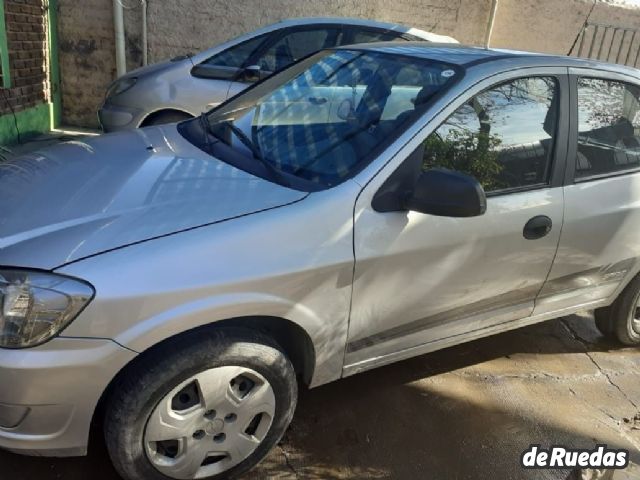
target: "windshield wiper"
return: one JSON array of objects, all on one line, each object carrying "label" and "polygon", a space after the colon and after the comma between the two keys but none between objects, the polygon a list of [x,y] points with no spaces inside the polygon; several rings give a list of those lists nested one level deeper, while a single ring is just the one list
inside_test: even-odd
[{"label": "windshield wiper", "polygon": [[260,161],[264,162],[264,160],[258,146],[253,142],[253,140],[246,135],[243,130],[238,127],[230,120],[226,120],[213,124],[216,125],[220,125],[232,131],[235,135],[251,152],[254,157]]},{"label": "windshield wiper", "polygon": [[213,154],[211,148],[213,144],[209,138],[209,134],[213,135],[217,139],[215,143],[220,141],[211,128],[211,125],[207,119],[205,112],[198,117],[199,122],[204,134],[204,139],[205,147],[209,154]]},{"label": "windshield wiper", "polygon": [[264,166],[274,179],[288,187],[291,186],[290,182],[285,178],[281,171],[276,168],[272,163],[263,157],[257,144],[254,143],[252,139],[247,136],[244,132],[231,121],[229,120],[211,123],[207,117],[206,121],[210,129],[215,125],[215,126],[219,125],[230,130],[251,152],[254,158],[258,160]]}]

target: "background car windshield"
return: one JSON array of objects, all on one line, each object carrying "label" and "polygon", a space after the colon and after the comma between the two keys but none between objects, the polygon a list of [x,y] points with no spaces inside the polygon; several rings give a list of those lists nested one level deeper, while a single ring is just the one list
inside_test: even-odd
[{"label": "background car windshield", "polygon": [[240,96],[208,115],[214,128],[227,120],[239,127],[254,144],[252,149],[228,128],[221,128],[219,134],[237,151],[243,152],[247,156],[255,156],[256,152],[278,170],[326,187],[339,183],[363,166],[374,153],[391,142],[398,132],[425,109],[430,100],[459,75],[448,65],[432,61],[391,55],[372,51],[340,50],[318,54],[304,63],[306,68],[300,70],[294,67]]},{"label": "background car windshield", "polygon": [[337,27],[323,27],[321,28],[309,28],[291,31],[285,34],[271,45],[256,61],[263,72],[273,73],[282,70],[294,62],[299,60],[317,51],[335,46],[339,30]]}]

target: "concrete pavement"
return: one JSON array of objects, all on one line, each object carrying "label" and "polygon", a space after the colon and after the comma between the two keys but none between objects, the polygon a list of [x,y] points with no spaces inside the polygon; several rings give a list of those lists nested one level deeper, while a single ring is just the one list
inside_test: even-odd
[{"label": "concrete pavement", "polygon": [[[358,478],[393,479],[563,479],[580,477],[569,471],[522,470],[519,465],[520,455],[532,443],[592,448],[597,442],[631,450],[633,462],[640,464],[640,350],[620,347],[604,340],[596,331],[590,315],[584,314],[528,327],[433,353],[368,372],[302,393],[295,419],[283,441],[261,465],[245,479],[349,479]],[[87,458],[71,459],[31,458],[0,452],[1,478],[9,480],[31,478],[42,480],[65,479],[117,480],[97,433],[98,440]],[[614,478],[640,478],[640,470],[632,466],[625,476],[619,471]]]}]

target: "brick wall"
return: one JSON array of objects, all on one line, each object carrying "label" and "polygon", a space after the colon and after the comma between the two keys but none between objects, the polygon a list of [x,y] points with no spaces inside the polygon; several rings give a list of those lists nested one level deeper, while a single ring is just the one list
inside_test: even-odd
[{"label": "brick wall", "polygon": [[10,64],[11,88],[0,94],[0,116],[11,113],[11,108],[17,113],[48,101],[48,77],[46,57],[47,53],[47,37],[44,4],[43,0],[5,0],[5,17]]}]

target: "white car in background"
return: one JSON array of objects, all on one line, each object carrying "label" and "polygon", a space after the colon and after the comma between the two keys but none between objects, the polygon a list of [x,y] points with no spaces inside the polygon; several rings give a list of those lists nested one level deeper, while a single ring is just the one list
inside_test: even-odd
[{"label": "white car in background", "polygon": [[445,43],[459,43],[453,38],[395,24],[347,18],[298,18],[279,22],[246,34],[195,55],[186,55],[135,70],[119,78],[109,86],[104,103],[97,114],[105,132],[176,122],[191,118],[216,106],[249,86],[256,81],[271,75],[303,57],[320,50],[343,45],[399,40]]}]

